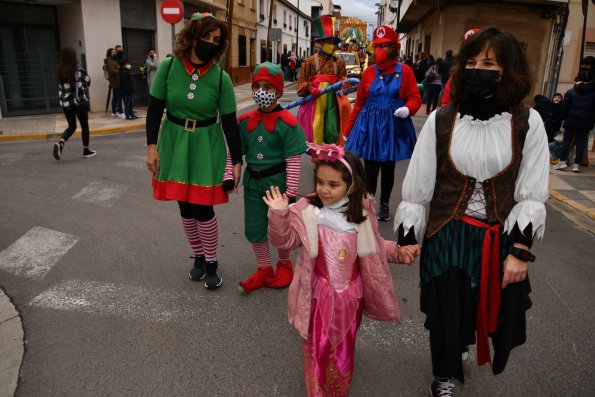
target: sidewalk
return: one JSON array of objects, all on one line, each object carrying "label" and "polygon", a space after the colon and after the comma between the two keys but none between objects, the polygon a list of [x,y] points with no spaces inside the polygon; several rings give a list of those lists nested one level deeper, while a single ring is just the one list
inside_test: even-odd
[{"label": "sidewalk", "polygon": [[[13,304],[0,287],[0,397],[13,396],[16,389],[24,350],[24,335],[20,317]],[[588,145],[590,167],[581,167],[580,173],[550,170],[549,188],[550,197],[570,207],[595,220],[595,152],[590,151],[593,143],[592,137]],[[62,113],[46,115],[0,118],[0,144],[4,142],[27,140],[57,140],[67,125]],[[101,112],[91,112],[89,122],[92,135],[110,134],[145,129],[146,108],[136,108],[138,120],[123,120]],[[253,105],[251,84],[235,87],[238,111]],[[50,145],[48,145],[48,156],[52,155]],[[286,88],[296,83],[286,83]],[[413,117],[426,118],[427,116],[421,115]]]},{"label": "sidewalk", "polygon": [[[67,127],[66,119],[62,113],[52,114],[28,116],[6,117],[0,119],[0,142],[23,140],[42,139],[59,139],[62,133]],[[146,113],[147,107],[134,107],[139,119],[133,120],[120,119],[116,117],[111,117],[111,113],[99,112],[91,112],[89,115],[89,123],[91,135],[98,135],[131,131],[145,128]],[[235,87],[236,99],[238,110],[253,105],[251,84],[246,84]],[[75,136],[80,136],[80,127],[74,135]],[[296,83],[285,83],[286,87]]]}]

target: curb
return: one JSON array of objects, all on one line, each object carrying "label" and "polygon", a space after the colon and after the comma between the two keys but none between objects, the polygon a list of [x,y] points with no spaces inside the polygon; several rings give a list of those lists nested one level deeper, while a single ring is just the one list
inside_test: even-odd
[{"label": "curb", "polygon": [[25,349],[24,340],[24,333],[21,316],[9,296],[0,287],[0,345],[2,369],[0,372],[0,396],[13,396],[17,388]]},{"label": "curb", "polygon": [[[35,140],[48,140],[59,139],[62,134],[60,133],[26,133],[22,134],[18,134],[0,135],[0,142],[24,141]],[[126,126],[101,128],[90,130],[90,135],[103,135],[126,132],[135,131],[145,128],[145,123],[130,124]],[[72,136],[78,137],[82,134],[79,128]]]},{"label": "curb", "polygon": [[595,220],[595,209],[588,208],[588,207],[573,200],[568,198],[562,194],[555,190],[550,188],[549,191],[550,196],[555,199],[571,207],[594,220]]}]

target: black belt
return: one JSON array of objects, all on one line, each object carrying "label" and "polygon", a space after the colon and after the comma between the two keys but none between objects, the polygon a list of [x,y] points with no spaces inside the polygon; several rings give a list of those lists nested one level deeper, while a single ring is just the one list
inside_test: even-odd
[{"label": "black belt", "polygon": [[168,110],[166,113],[168,119],[172,122],[181,126],[183,126],[185,131],[190,132],[194,132],[196,128],[201,127],[205,127],[213,124],[217,122],[217,117],[212,118],[203,120],[185,119],[181,119],[172,115]]},{"label": "black belt", "polygon": [[247,166],[246,169],[254,179],[262,179],[285,171],[286,167],[286,163],[284,162],[260,171],[252,169],[250,166]]}]

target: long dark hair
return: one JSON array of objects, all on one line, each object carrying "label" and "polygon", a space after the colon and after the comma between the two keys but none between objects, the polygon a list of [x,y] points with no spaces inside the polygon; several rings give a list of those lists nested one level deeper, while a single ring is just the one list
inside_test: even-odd
[{"label": "long dark hair", "polygon": [[221,33],[218,52],[214,59],[218,61],[224,52],[227,45],[228,37],[228,33],[227,26],[221,21],[213,17],[206,16],[198,20],[192,20],[176,35],[176,46],[174,54],[177,58],[183,58],[190,59],[193,48],[192,41],[199,40],[207,34],[214,31],[219,28]]},{"label": "long dark hair", "polygon": [[510,33],[494,27],[488,27],[481,30],[466,41],[462,45],[452,70],[451,91],[450,95],[453,103],[458,105],[467,100],[460,77],[469,59],[484,51],[492,50],[498,63],[503,69],[502,77],[494,98],[497,105],[504,106],[513,106],[521,102],[529,93],[532,83],[531,75],[525,53],[515,36]]},{"label": "long dark hair", "polygon": [[[315,163],[315,167],[313,175],[314,187],[315,191],[317,173],[320,166],[328,166],[340,172],[343,180],[345,181],[348,187],[348,193],[349,202],[343,211],[348,221],[353,223],[360,224],[368,218],[363,214],[363,200],[366,196],[366,184],[364,167],[360,158],[354,154],[346,151],[344,158],[350,165],[353,173],[353,176],[341,161],[328,162],[318,159]],[[315,194],[307,197],[309,203],[319,208],[323,206],[321,199]]]},{"label": "long dark hair", "polygon": [[74,83],[74,76],[76,68],[78,64],[76,56],[76,52],[74,48],[70,47],[64,47],[61,51],[60,56],[59,63],[57,67],[56,76],[57,81],[61,84],[70,83]]}]

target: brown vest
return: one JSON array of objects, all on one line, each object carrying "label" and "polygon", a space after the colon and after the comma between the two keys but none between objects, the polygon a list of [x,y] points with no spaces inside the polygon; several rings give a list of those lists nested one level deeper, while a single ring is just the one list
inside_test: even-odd
[{"label": "brown vest", "polygon": [[[457,169],[450,157],[450,148],[452,136],[458,109],[451,104],[439,109],[436,115],[436,149],[437,163],[436,182],[433,197],[430,203],[429,218],[427,224],[426,237],[431,237],[445,225],[453,219],[459,220],[464,214],[469,200],[475,188],[476,179],[463,174]],[[522,158],[522,153],[526,135],[529,128],[528,121],[529,109],[520,104],[511,108],[512,154],[511,163],[495,176],[482,182],[486,203],[486,215],[489,223],[503,223],[516,203],[514,199],[515,184]]]}]

